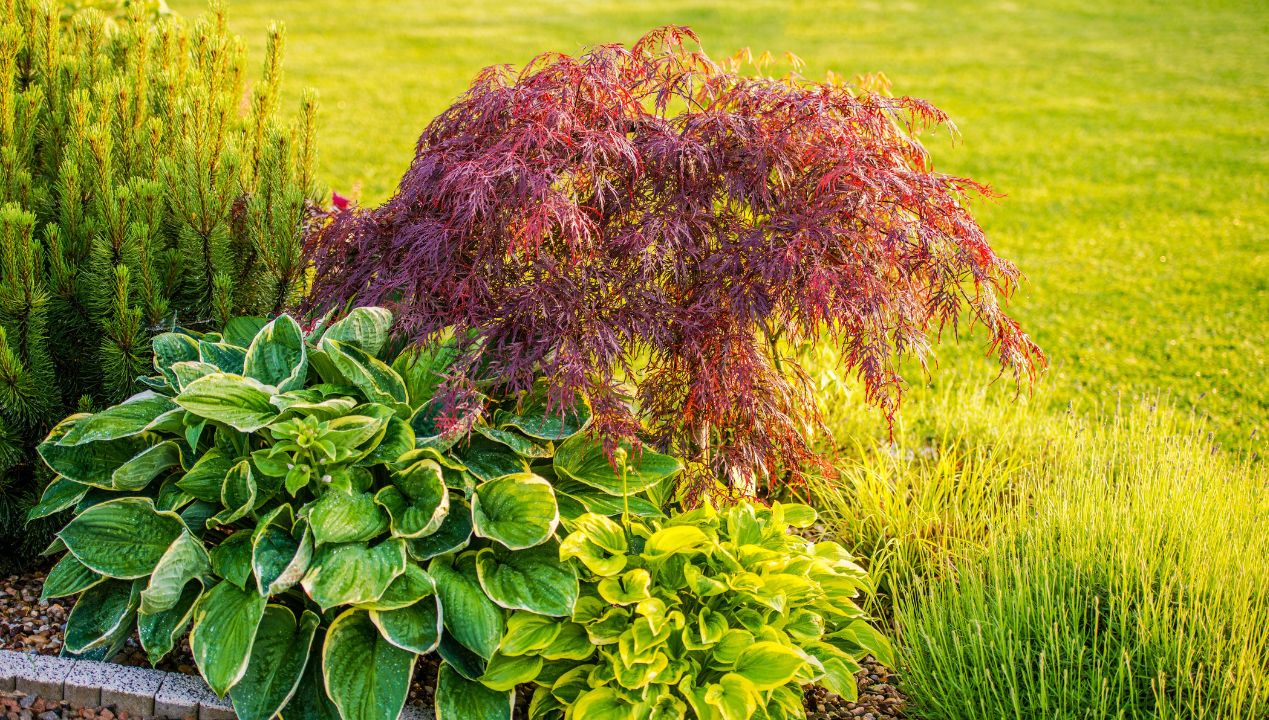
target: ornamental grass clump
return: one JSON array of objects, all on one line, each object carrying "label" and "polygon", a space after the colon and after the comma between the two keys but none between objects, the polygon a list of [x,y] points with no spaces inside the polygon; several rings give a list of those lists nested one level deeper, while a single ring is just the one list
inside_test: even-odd
[{"label": "ornamental grass clump", "polygon": [[63,14],[63,3],[37,0],[0,1],[0,534],[15,551],[0,559],[0,565],[32,558],[49,539],[39,526],[24,527],[22,517],[48,479],[33,450],[55,422],[77,408],[103,408],[132,394],[150,362],[150,339],[175,325],[207,329],[240,314],[277,313],[304,293],[300,233],[316,193],[312,175],[316,100],[306,95],[295,120],[282,120],[278,111],[283,33],[271,31],[263,77],[246,92],[245,45],[228,31],[223,10],[197,22],[152,12],[156,3],[133,3],[127,16],[108,17],[95,9]]},{"label": "ornamental grass clump", "polygon": [[497,66],[483,71],[464,95],[426,128],[395,196],[379,208],[335,213],[307,241],[316,269],[311,306],[331,309],[352,301],[393,307],[401,331],[421,343],[452,327],[463,340],[444,394],[454,406],[482,380],[523,391],[544,377],[550,406],[565,407],[578,392],[588,397],[609,449],[646,431],[656,447],[688,458],[696,487],[718,479],[745,492],[793,478],[816,459],[808,440],[819,419],[808,382],[791,355],[797,346],[823,339],[839,347],[843,365],[861,377],[870,401],[892,417],[903,391],[898,362],[905,354],[925,358],[933,336],[966,320],[982,324],[1003,368],[1027,377],[1042,360],[1039,349],[999,305],[1017,281],[1017,270],[994,253],[967,204],[987,189],[974,181],[935,172],[915,133],[947,123],[947,116],[926,102],[839,85],[746,76],[722,69],[693,46],[697,38],[686,28],[666,27],[630,46],[602,45],[579,56],[544,54],[519,71]]},{"label": "ornamental grass clump", "polygon": [[437,432],[432,396],[454,354],[446,343],[395,353],[387,339],[392,316],[382,309],[358,308],[334,324],[319,323],[307,334],[292,317],[234,319],[218,333],[171,332],[153,339],[155,375],[144,380],[151,388],[97,414],[76,413],[56,426],[38,450],[56,477],[31,515],[35,518],[70,509],[74,515],[50,550],[65,553],[47,576],[43,597],[79,596],[66,626],[64,652],[72,656],[102,659],[114,655],[135,628],[152,663],[167,655],[187,631],[197,669],[217,695],[229,695],[243,720],[296,719],[395,720],[404,704],[417,655],[437,651],[444,661],[438,703],[444,718],[468,720],[477,716],[454,710],[461,698],[499,688],[507,718],[512,700],[498,661],[509,612],[556,619],[572,616],[580,593],[575,565],[561,560],[560,541],[571,518],[609,515],[660,516],[655,492],[682,469],[677,460],[648,450],[611,465],[600,443],[583,432],[591,418],[584,401],[549,415],[537,395],[484,401],[459,428]]}]

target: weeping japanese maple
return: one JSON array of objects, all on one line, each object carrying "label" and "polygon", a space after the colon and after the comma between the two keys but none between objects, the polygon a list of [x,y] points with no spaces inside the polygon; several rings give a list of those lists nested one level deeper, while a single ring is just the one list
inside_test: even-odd
[{"label": "weeping japanese maple", "polygon": [[[923,358],[937,333],[965,318],[982,324],[1003,367],[1026,379],[1044,359],[1038,348],[999,305],[1018,280],[1017,268],[994,253],[966,202],[987,189],[974,181],[935,172],[915,131],[947,123],[945,114],[924,101],[800,79],[752,77],[723,69],[700,51],[691,30],[667,26],[629,46],[600,45],[577,57],[545,53],[518,71],[504,66],[485,69],[461,98],[426,127],[395,196],[379,208],[335,213],[307,242],[317,272],[310,303],[316,310],[364,303],[390,306],[404,335],[421,343],[452,327],[465,342],[447,383],[449,416],[477,380],[525,390],[544,374],[552,406],[563,407],[581,393],[593,406],[596,429],[611,443],[639,439],[687,455],[735,487],[749,488],[796,475],[815,459],[809,439],[820,423],[807,378],[790,356],[797,345],[822,339],[837,344],[843,363],[861,378],[869,399],[892,418],[904,389],[897,362],[905,353]],[[634,395],[634,410],[620,399]]]}]

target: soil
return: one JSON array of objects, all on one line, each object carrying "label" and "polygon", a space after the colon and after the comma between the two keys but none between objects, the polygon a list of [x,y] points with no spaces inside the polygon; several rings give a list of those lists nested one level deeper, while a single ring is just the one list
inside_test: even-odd
[{"label": "soil", "polygon": [[[0,649],[55,655],[61,650],[63,628],[74,602],[73,598],[39,601],[46,572],[37,570],[23,575],[11,575],[0,580]],[[894,672],[867,657],[862,664],[864,668],[856,677],[859,694],[857,701],[850,702],[819,687],[809,687],[805,693],[805,706],[809,720],[902,720],[905,700],[897,688]],[[117,715],[111,707],[79,708],[12,693],[0,693],[0,718],[11,720],[66,720],[73,718],[88,720],[127,720],[126,713]],[[439,659],[433,654],[419,658],[407,703],[432,708],[434,686]],[[187,642],[183,642],[157,666],[162,670],[196,674]],[[122,664],[149,667],[149,663],[135,634],[113,661]],[[525,717],[530,693],[522,690],[517,693],[515,717]]]}]

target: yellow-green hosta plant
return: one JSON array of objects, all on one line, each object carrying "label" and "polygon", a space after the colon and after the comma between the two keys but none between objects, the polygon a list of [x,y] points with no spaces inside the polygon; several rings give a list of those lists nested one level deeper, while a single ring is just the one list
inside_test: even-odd
[{"label": "yellow-green hosta plant", "polygon": [[[561,559],[561,519],[630,512],[656,518],[660,513],[644,493],[680,470],[674,459],[646,451],[635,461],[607,462],[602,447],[583,432],[591,414],[585,403],[548,413],[540,394],[486,401],[461,420],[437,417],[432,397],[453,356],[447,343],[389,356],[390,312],[360,307],[338,322],[306,331],[291,317],[233,320],[217,334],[169,333],[155,337],[151,389],[99,413],[73,415],[56,426],[38,451],[57,476],[31,515],[75,511],[52,549],[67,551],[47,577],[45,597],[80,595],[66,628],[65,652],[100,659],[114,654],[135,626],[152,662],[164,657],[187,631],[197,667],[215,693],[229,695],[243,720],[294,719],[395,720],[402,709],[417,656],[437,649],[444,660],[438,702],[447,718],[469,717],[452,711],[468,697],[488,697],[496,680],[507,623],[517,612],[564,619],[575,613],[580,584],[574,564]],[[495,693],[509,718],[512,693]]]},{"label": "yellow-green hosta plant", "polygon": [[513,679],[537,683],[529,717],[574,720],[737,720],[805,717],[801,686],[814,682],[853,700],[858,659],[868,653],[888,661],[888,642],[871,627],[854,600],[866,583],[865,573],[837,543],[809,541],[796,532],[814,523],[816,511],[804,505],[762,505],[746,500],[719,511],[709,505],[662,520],[647,518],[623,523],[600,514],[586,514],[564,522],[572,530],[562,543],[562,555],[580,563],[583,586],[571,617],[558,619],[520,611],[510,616],[501,649],[490,665],[520,670]]}]

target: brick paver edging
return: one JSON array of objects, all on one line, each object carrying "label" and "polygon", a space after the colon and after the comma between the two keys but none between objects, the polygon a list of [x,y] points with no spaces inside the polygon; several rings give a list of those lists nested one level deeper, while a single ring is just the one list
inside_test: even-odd
[{"label": "brick paver edging", "polygon": [[[0,650],[0,691],[19,692],[51,700],[65,700],[77,706],[88,707],[111,705],[135,718],[155,718],[211,720],[235,720],[236,716],[228,698],[221,700],[214,695],[200,677],[152,669],[127,666],[110,663]],[[400,716],[401,720],[434,720],[432,711],[406,707]]]}]

